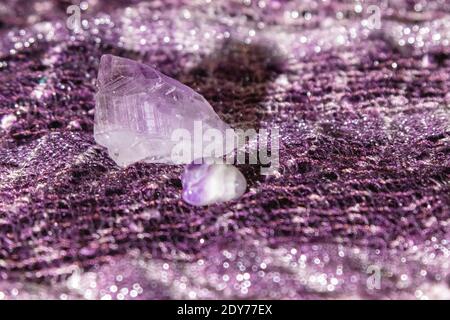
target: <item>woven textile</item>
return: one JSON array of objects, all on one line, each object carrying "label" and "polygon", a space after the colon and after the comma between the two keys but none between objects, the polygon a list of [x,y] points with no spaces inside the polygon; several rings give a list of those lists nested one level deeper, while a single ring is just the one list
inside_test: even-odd
[{"label": "woven textile", "polygon": [[[139,299],[181,298],[449,298],[450,146],[450,1],[400,1],[373,2],[333,1],[85,1],[68,13],[69,1],[31,1],[5,0],[0,5],[0,299],[34,298]],[[280,168],[274,175],[262,176],[258,165],[238,165],[248,181],[248,191],[236,201],[203,207],[193,207],[181,200],[181,166],[137,163],[121,170],[93,140],[94,93],[100,55],[108,53],[141,61],[186,84],[204,96],[223,120],[235,128],[280,128]],[[75,11],[82,22],[77,27],[67,21]],[[379,10],[380,22],[374,27],[370,24]]]}]

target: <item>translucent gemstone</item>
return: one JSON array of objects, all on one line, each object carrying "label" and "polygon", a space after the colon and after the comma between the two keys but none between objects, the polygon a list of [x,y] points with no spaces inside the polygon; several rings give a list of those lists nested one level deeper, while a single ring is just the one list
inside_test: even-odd
[{"label": "translucent gemstone", "polygon": [[[98,91],[95,97],[96,104],[95,111],[94,137],[97,143],[107,148],[111,158],[120,166],[126,166],[139,161],[154,163],[190,163],[194,158],[194,153],[183,162],[173,160],[172,149],[181,142],[173,140],[172,135],[175,129],[183,129],[194,136],[194,123],[201,123],[202,130],[201,134],[208,129],[218,129],[225,137],[225,130],[231,128],[220,119],[211,106],[201,95],[185,85],[161,73],[149,66],[132,60],[111,55],[102,55],[97,79]],[[223,142],[219,141],[222,153],[215,156],[226,154],[222,147]],[[197,141],[190,141],[192,149]]]},{"label": "translucent gemstone", "polygon": [[186,202],[193,205],[200,206],[229,201],[240,197],[245,192],[247,185],[246,180],[242,173],[233,165],[221,164],[191,164],[186,166],[182,178],[183,191],[182,196]]}]

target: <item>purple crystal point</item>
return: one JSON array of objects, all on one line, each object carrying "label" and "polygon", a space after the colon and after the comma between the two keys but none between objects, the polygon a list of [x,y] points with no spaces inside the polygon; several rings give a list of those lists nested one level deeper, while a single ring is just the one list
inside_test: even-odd
[{"label": "purple crystal point", "polygon": [[182,196],[186,202],[193,205],[200,206],[229,201],[240,197],[245,192],[247,185],[246,180],[242,173],[233,165],[221,164],[210,164],[205,163],[201,164],[191,164],[186,166],[182,178],[183,191]]},{"label": "purple crystal point", "polygon": [[[173,140],[173,135],[176,130],[182,130],[191,136],[195,136],[194,129],[201,122],[200,137],[207,129],[215,129],[225,136],[225,130],[231,128],[221,120],[210,105],[202,96],[183,84],[159,72],[151,67],[132,60],[107,54],[102,56],[100,64],[97,82],[99,89],[95,98],[96,102],[95,115],[94,136],[97,143],[107,148],[110,156],[119,166],[126,166],[139,161],[154,163],[190,163],[193,159],[193,154],[175,160],[172,151],[181,142]],[[189,143],[188,150],[193,150],[193,143],[189,139]],[[224,150],[220,145],[218,150]],[[215,155],[220,156],[227,152]]]}]

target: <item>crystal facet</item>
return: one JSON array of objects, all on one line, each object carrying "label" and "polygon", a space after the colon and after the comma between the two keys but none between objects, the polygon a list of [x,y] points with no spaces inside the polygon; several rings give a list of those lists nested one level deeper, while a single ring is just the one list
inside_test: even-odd
[{"label": "crystal facet", "polygon": [[[202,128],[200,134],[209,129],[216,129],[225,135],[225,130],[231,128],[220,119],[211,106],[202,96],[183,84],[159,72],[150,66],[128,59],[107,54],[102,56],[97,80],[98,90],[95,98],[96,102],[94,136],[97,143],[107,148],[110,156],[117,164],[124,167],[138,161],[143,161],[153,163],[190,163],[194,157],[187,157],[183,162],[173,160],[172,151],[177,142],[171,140],[174,130],[181,129],[194,135],[194,123],[201,122]],[[223,152],[216,157],[227,153]]]},{"label": "crystal facet", "polygon": [[193,205],[200,206],[229,201],[240,197],[245,192],[247,185],[246,180],[242,173],[233,165],[221,164],[191,164],[185,167],[185,170],[182,176],[183,193],[182,194],[184,200],[188,203]]}]

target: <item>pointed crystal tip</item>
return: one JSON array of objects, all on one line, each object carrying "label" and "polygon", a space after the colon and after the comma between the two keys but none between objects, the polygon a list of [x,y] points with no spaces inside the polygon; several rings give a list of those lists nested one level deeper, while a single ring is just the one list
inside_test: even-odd
[{"label": "pointed crystal tip", "polygon": [[[159,72],[150,66],[128,59],[107,54],[101,57],[97,81],[98,91],[95,97],[95,112],[94,137],[97,143],[107,148],[110,156],[117,164],[124,167],[138,161],[143,161],[153,163],[191,163],[194,158],[194,144],[203,142],[194,140],[180,140],[180,134],[193,138],[195,134],[194,129],[198,130],[198,124],[201,123],[200,136],[208,129],[214,129],[225,137],[225,130],[231,128],[221,120],[207,101],[199,94],[185,85]],[[220,156],[228,153],[224,150],[222,141],[217,141],[221,145],[213,146],[209,145],[210,149],[220,150],[214,156]],[[173,154],[174,148],[178,150],[183,149],[188,152],[181,157]],[[186,143],[181,149],[179,143]]]}]

